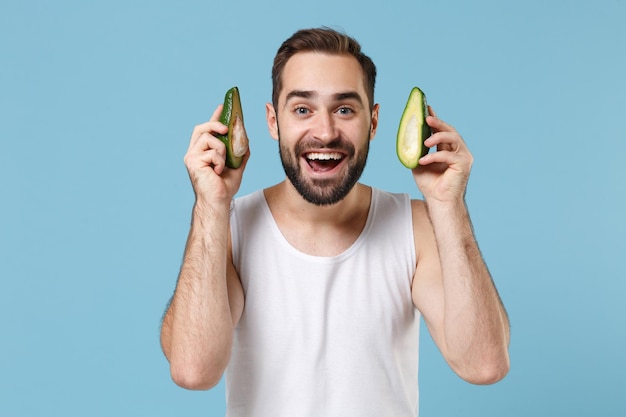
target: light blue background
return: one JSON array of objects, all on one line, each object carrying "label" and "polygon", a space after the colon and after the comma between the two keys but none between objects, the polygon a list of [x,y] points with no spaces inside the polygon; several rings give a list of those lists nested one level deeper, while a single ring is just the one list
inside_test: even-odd
[{"label": "light blue background", "polygon": [[193,125],[207,120],[229,86],[240,86],[253,155],[241,189],[241,194],[282,180],[276,145],[267,134],[263,109],[271,94],[270,71],[273,56],[281,41],[299,28],[324,25],[340,28],[357,37],[378,65],[377,101],[381,104],[381,120],[363,182],[420,197],[408,171],[397,162],[394,147],[396,127],[411,86],[422,86],[439,116],[459,129],[476,158],[467,197],[479,241],[512,321],[512,370],[505,380],[493,386],[476,387],[459,380],[447,367],[426,333],[422,335],[421,378],[421,416],[624,416],[626,317],[625,185],[626,6],[624,0],[580,1],[354,1],[204,1],[170,2],[108,0],[99,2],[3,0],[0,6],[0,380],[0,416],[222,416],[224,411],[223,384],[208,392],[190,392],[174,386],[159,347],[159,320],[175,283],[188,226],[193,196],[182,160]]}]

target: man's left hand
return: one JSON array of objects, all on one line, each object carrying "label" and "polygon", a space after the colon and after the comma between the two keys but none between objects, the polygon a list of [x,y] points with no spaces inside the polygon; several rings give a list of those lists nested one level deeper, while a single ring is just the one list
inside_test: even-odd
[{"label": "man's left hand", "polygon": [[424,142],[427,147],[436,147],[436,152],[432,151],[420,159],[417,167],[412,170],[415,181],[427,202],[435,200],[439,202],[456,202],[463,200],[472,164],[473,158],[464,141],[456,129],[438,118],[429,105],[429,115],[426,120],[434,133]]}]

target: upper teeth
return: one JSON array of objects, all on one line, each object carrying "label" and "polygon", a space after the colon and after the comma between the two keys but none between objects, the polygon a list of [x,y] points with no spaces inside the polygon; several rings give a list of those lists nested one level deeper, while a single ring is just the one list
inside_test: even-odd
[{"label": "upper teeth", "polygon": [[339,153],[310,153],[305,157],[310,160],[329,160],[333,159],[334,160],[338,160],[342,158],[342,155]]}]

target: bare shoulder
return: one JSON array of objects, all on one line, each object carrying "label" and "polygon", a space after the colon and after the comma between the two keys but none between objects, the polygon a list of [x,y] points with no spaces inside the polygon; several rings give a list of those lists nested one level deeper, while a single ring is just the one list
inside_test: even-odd
[{"label": "bare shoulder", "polygon": [[429,263],[434,265],[438,264],[438,253],[436,240],[432,224],[430,220],[426,203],[422,200],[412,200],[411,203],[412,208],[413,234],[415,244],[416,256],[418,270],[423,270]]},{"label": "bare shoulder", "polygon": [[418,215],[427,214],[426,204],[424,200],[418,199],[412,199],[411,201],[411,205],[414,217],[417,213]]},{"label": "bare shoulder", "polygon": [[428,209],[424,200],[412,199],[411,202],[414,237],[417,240],[422,241],[426,238],[433,237],[433,230],[428,213]]},{"label": "bare shoulder", "polygon": [[245,301],[244,293],[240,278],[234,265],[232,253],[232,237],[229,229],[228,238],[228,245],[227,268],[226,274],[227,280],[227,288],[232,320],[235,327],[243,312]]},{"label": "bare shoulder", "polygon": [[433,228],[429,217],[426,203],[422,200],[411,200],[413,223],[413,228],[416,256],[416,268],[412,286],[413,300],[415,304],[423,313],[427,313],[439,297],[440,293],[441,277],[441,271],[438,250]]}]

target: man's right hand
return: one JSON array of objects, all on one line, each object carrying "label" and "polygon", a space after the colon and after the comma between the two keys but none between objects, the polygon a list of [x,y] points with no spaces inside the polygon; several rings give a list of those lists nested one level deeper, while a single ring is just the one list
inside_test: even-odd
[{"label": "man's right hand", "polygon": [[228,127],[218,121],[224,105],[219,105],[208,122],[196,126],[192,133],[188,150],[184,159],[196,198],[196,202],[212,206],[217,205],[229,204],[239,189],[247,161],[250,155],[249,149],[244,157],[242,165],[237,169],[231,169],[227,167],[225,162],[226,148],[223,142],[213,135],[228,133]]}]

